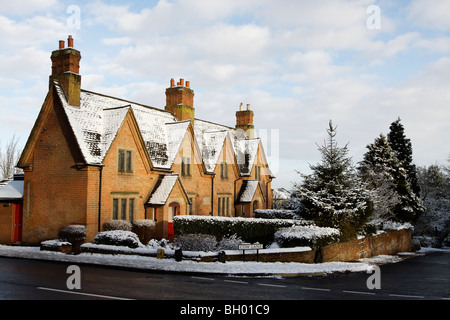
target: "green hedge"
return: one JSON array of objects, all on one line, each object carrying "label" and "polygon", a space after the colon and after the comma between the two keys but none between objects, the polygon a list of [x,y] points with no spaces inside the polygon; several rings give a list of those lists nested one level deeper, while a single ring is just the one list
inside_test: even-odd
[{"label": "green hedge", "polygon": [[209,217],[211,216],[176,216],[174,219],[174,231],[176,236],[190,234],[206,234],[215,236],[218,242],[224,237],[228,237],[235,235],[240,238],[245,242],[254,243],[258,242],[265,245],[271,244],[274,240],[274,235],[277,230],[295,225],[306,225],[311,223],[303,220],[273,219],[247,218]]}]

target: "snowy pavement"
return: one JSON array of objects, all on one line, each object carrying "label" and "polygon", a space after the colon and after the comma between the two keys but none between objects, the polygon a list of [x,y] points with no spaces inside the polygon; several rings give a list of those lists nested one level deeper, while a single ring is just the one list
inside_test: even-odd
[{"label": "snowy pavement", "polygon": [[132,255],[114,255],[91,253],[82,253],[78,255],[66,254],[56,252],[44,251],[40,251],[39,247],[28,247],[0,245],[0,256],[9,257],[42,260],[64,262],[74,264],[86,264],[107,266],[147,271],[216,274],[228,275],[263,276],[280,276],[284,277],[317,274],[327,274],[337,272],[368,272],[372,270],[372,265],[378,265],[388,263],[395,263],[416,254],[400,254],[396,256],[379,256],[367,259],[363,259],[358,262],[330,262],[315,264],[296,263],[240,262],[229,262],[225,263],[215,262],[198,262],[190,260],[184,260],[178,263],[172,258],[159,259],[152,257],[148,257]]}]

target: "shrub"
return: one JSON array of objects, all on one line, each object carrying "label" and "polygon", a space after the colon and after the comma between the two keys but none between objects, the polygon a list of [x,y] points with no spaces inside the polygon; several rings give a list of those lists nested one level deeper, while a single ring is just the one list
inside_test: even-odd
[{"label": "shrub", "polygon": [[211,251],[215,251],[217,245],[217,241],[215,237],[211,235],[201,234],[188,234],[181,236],[177,237],[174,241],[174,245],[180,248],[184,251],[202,251],[206,252]]},{"label": "shrub", "polygon": [[141,220],[137,220],[133,221],[131,231],[137,234],[139,238],[141,243],[146,244],[153,238],[153,235],[155,227],[155,222],[152,220],[147,219],[143,219]]},{"label": "shrub", "polygon": [[126,220],[112,220],[105,222],[103,225],[103,230],[106,231],[117,230],[130,231],[132,230],[132,226],[130,222]]},{"label": "shrub", "polygon": [[69,242],[73,244],[79,242],[84,242],[86,239],[86,229],[84,225],[70,225],[60,229],[59,233],[59,237],[62,241],[66,241]]},{"label": "shrub", "polygon": [[272,219],[242,218],[237,218],[201,216],[176,216],[174,219],[174,231],[177,236],[189,234],[207,234],[215,236],[217,241],[219,241],[226,237],[230,237],[235,235],[244,241],[252,243],[257,242],[267,245],[273,242],[275,232],[279,229],[285,227],[289,227],[293,225],[301,225],[309,223],[302,220]]},{"label": "shrub", "polygon": [[313,226],[296,226],[288,228],[284,228],[276,232],[274,237],[277,244],[281,247],[287,247],[306,246],[310,247],[314,249],[327,245],[331,243],[339,241],[340,233],[339,229]]},{"label": "shrub", "polygon": [[139,240],[138,236],[134,233],[130,231],[118,230],[107,231],[101,232],[96,235],[94,239],[94,244],[100,244],[120,246],[126,246],[132,248],[143,247]]},{"label": "shrub", "polygon": [[86,229],[84,225],[70,225],[60,229],[59,233],[59,237],[62,241],[66,241],[71,243],[72,245],[72,251],[75,255],[80,253],[80,247],[82,243],[86,240]]},{"label": "shrub", "polygon": [[240,244],[244,243],[243,242],[240,238],[235,235],[230,236],[232,237],[226,237],[221,240],[218,244],[216,249],[217,251],[228,250],[237,250]]}]

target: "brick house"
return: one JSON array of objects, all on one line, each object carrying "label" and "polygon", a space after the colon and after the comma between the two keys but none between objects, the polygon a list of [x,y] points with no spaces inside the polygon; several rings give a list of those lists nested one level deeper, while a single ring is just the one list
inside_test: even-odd
[{"label": "brick house", "polygon": [[81,77],[79,73],[80,52],[73,47],[73,38],[69,36],[67,49],[64,41],[59,41],[59,49],[52,52],[52,73],[49,80],[49,90],[17,166],[24,170],[23,193],[23,219],[22,242],[27,243],[36,243],[46,239],[57,238],[59,229],[70,224],[81,224],[86,226],[88,240],[92,240],[105,222],[114,219],[134,220],[139,219],[152,219],[156,221],[157,237],[169,237],[173,234],[172,221],[174,215],[253,216],[253,209],[272,207],[271,175],[260,139],[254,138],[253,111],[242,106],[236,113],[236,127],[230,127],[195,118],[194,92],[190,87],[190,82],[182,79],[177,83],[172,79],[166,91],[166,105],[164,110],[81,89]]},{"label": "brick house", "polygon": [[5,244],[21,242],[22,238],[22,229],[23,195],[23,174],[15,174],[13,180],[5,179],[7,180],[0,181],[0,244],[7,243]]}]

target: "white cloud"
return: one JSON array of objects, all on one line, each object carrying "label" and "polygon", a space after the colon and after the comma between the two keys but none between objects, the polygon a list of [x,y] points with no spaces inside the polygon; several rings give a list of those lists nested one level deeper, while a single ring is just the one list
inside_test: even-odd
[{"label": "white cloud", "polygon": [[435,0],[431,1],[423,0],[414,0],[408,8],[408,21],[413,24],[427,29],[435,29],[448,31],[450,28],[450,21],[449,17],[450,7],[450,2],[447,0]]},{"label": "white cloud", "polygon": [[[165,101],[164,91],[172,77],[189,79],[195,92],[196,117],[233,126],[239,103],[250,103],[255,113],[256,129],[279,129],[281,166],[276,183],[295,180],[296,176],[280,176],[307,167],[306,162],[316,163],[320,157],[315,142],[321,144],[326,135],[327,120],[332,119],[338,126],[338,142],[342,145],[350,141],[350,151],[357,161],[365,151],[365,147],[381,132],[387,133],[390,123],[400,116],[413,143],[415,160],[420,164],[432,163],[450,152],[449,144],[438,139],[449,130],[446,119],[450,118],[447,110],[450,63],[446,55],[450,52],[449,37],[445,32],[449,22],[442,17],[447,2],[436,1],[436,6],[427,5],[428,1],[414,1],[405,9],[381,0],[382,26],[381,30],[369,30],[366,25],[367,8],[374,0],[328,0],[312,1],[282,0],[278,1],[256,0],[205,1],[201,0],[160,0],[151,6],[141,3],[94,1],[80,4],[82,23],[75,35],[76,45],[82,52],[81,68],[83,88],[163,108]],[[18,105],[18,110],[33,106],[33,112],[25,112],[20,126],[33,122],[45,95],[50,67],[50,52],[58,47],[56,42],[74,31],[67,28],[65,6],[60,2],[51,8],[52,0],[30,3],[29,16],[16,16],[14,4],[2,4],[6,11],[0,15],[0,30],[4,45],[0,54],[0,83],[10,88],[0,92],[0,100],[8,110]],[[410,58],[420,55],[426,68],[408,79],[395,65],[400,59],[407,64]],[[1,125],[18,117],[9,111],[0,118]],[[394,76],[396,85],[387,85]]]},{"label": "white cloud", "polygon": [[30,13],[42,12],[54,7],[58,4],[58,0],[22,0],[18,1],[0,1],[0,12],[4,15],[17,15],[22,16],[32,14]]}]

